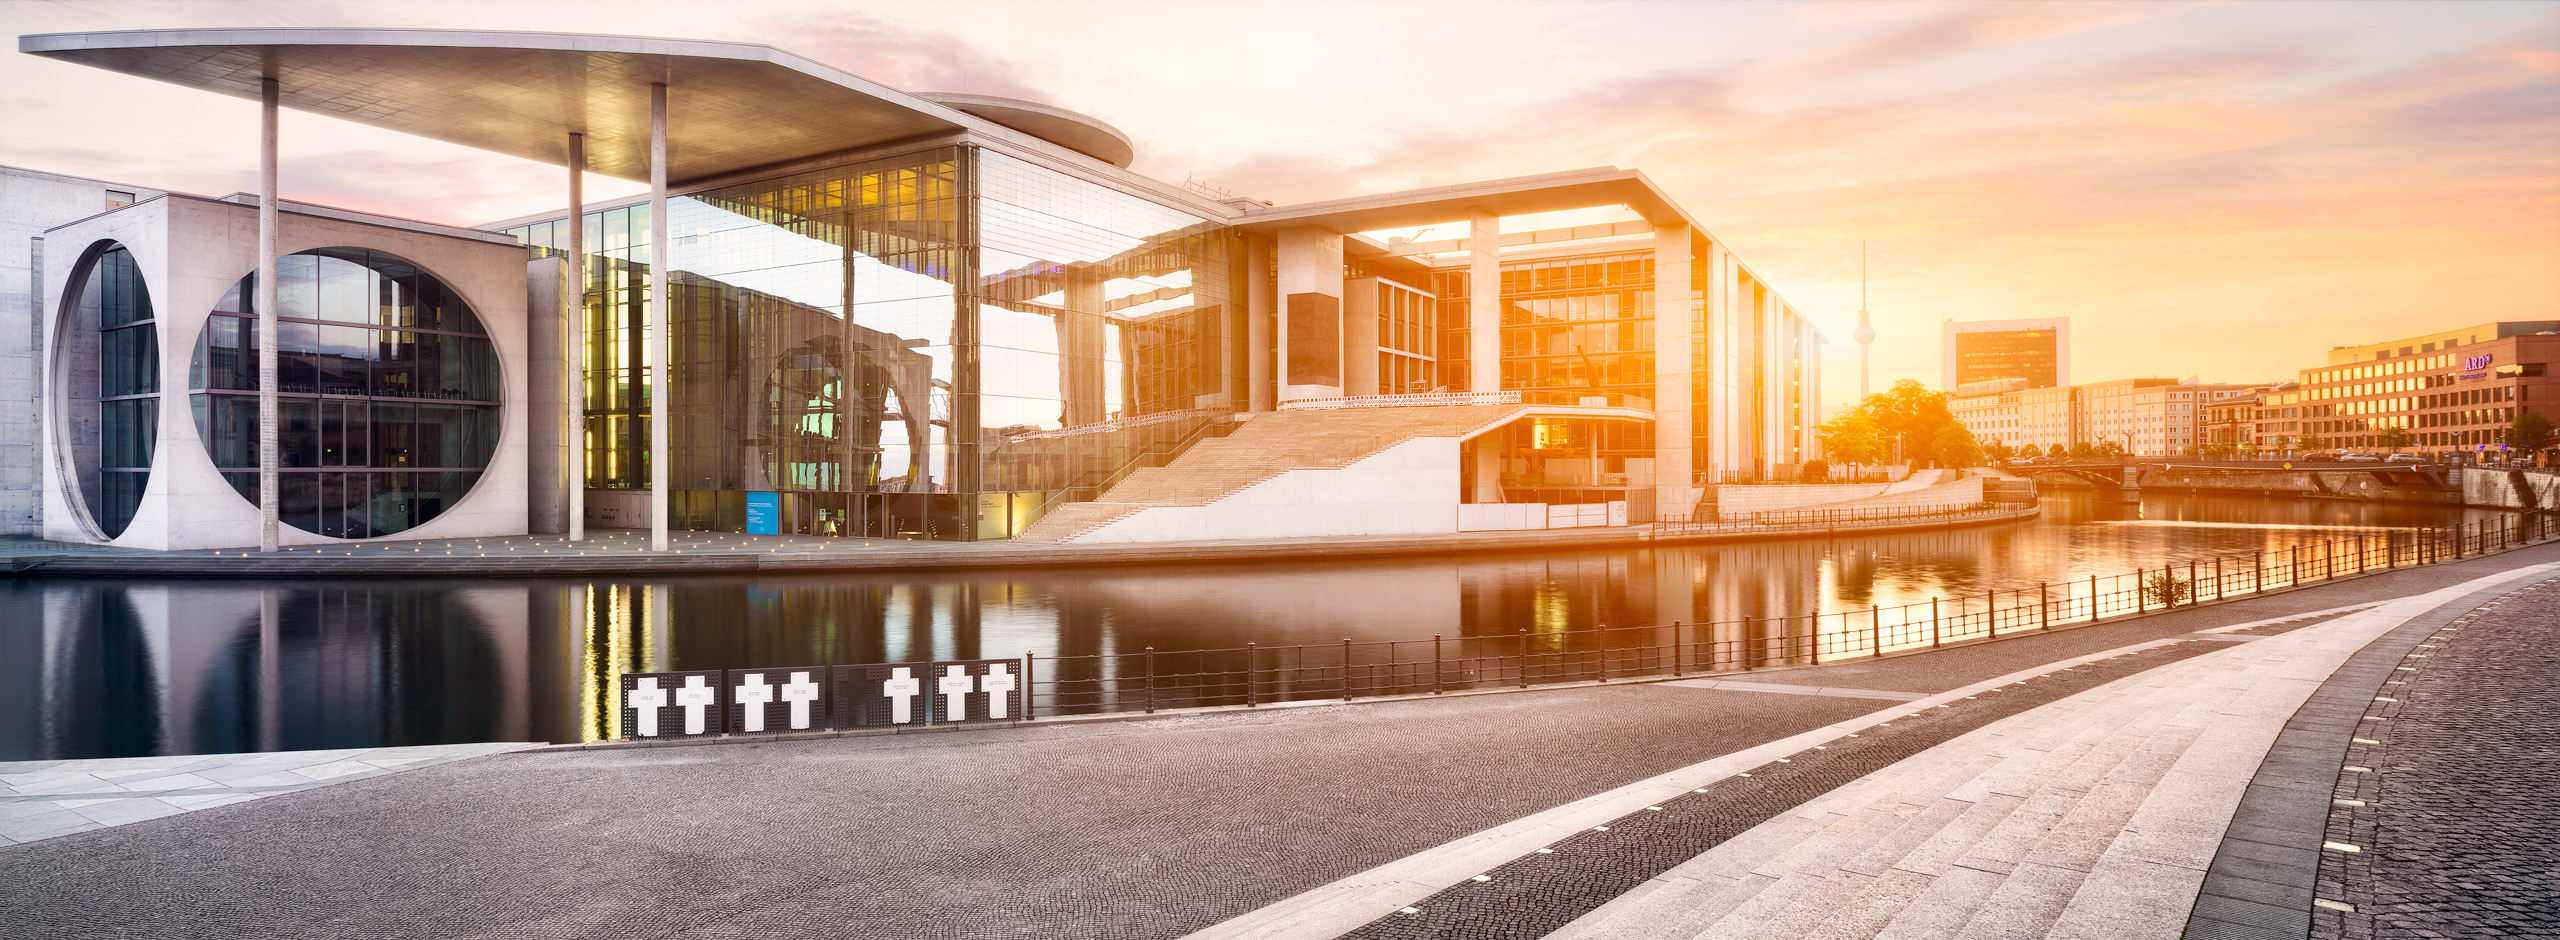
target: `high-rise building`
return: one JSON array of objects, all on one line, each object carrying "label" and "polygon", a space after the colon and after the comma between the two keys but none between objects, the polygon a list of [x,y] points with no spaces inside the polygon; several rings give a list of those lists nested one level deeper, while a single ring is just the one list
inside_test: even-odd
[{"label": "high-rise building", "polygon": [[1964,385],[2006,379],[2023,379],[2031,389],[2070,386],[2069,318],[2044,319],[1987,321],[1944,321],[1942,335],[1942,388],[1952,391]]}]

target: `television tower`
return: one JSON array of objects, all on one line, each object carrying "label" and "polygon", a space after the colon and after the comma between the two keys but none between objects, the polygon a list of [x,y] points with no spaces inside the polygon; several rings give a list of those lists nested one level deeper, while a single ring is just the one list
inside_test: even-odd
[{"label": "television tower", "polygon": [[1869,358],[1870,348],[1876,333],[1871,323],[1867,306],[1867,268],[1866,245],[1863,241],[1861,247],[1861,306],[1858,312],[1859,320],[1853,337],[1860,347],[1859,401],[1863,402],[1870,393],[1869,382]]}]

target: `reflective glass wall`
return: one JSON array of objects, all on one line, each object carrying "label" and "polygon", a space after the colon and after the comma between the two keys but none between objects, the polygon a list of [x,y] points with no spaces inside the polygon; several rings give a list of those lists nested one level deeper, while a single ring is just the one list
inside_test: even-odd
[{"label": "reflective glass wall", "polygon": [[[280,257],[277,267],[279,518],[306,532],[337,538],[373,538],[414,528],[461,502],[493,456],[500,430],[502,380],[495,348],[471,308],[436,277],[395,256],[358,248],[327,248]],[[201,441],[234,490],[254,504],[258,499],[258,337],[254,272],[233,285],[209,316],[190,365],[190,405]]]},{"label": "reflective glass wall", "polygon": [[95,324],[98,345],[94,473],[83,481],[87,508],[106,537],[115,538],[127,528],[140,502],[149,477],[157,431],[160,358],[156,332],[156,314],[139,270],[130,251],[118,245],[97,256],[78,295],[76,314],[82,324]]},{"label": "reflective glass wall", "polygon": [[[1207,220],[989,151],[949,146],[670,197],[670,526],[680,529],[967,540],[1008,537],[1056,502],[1078,497],[1145,454],[1162,453],[1232,408],[1242,385],[1231,235]],[[646,207],[628,207],[588,215],[587,483],[600,487],[646,488]],[[567,250],[565,223],[546,221],[512,229],[539,256]]]}]

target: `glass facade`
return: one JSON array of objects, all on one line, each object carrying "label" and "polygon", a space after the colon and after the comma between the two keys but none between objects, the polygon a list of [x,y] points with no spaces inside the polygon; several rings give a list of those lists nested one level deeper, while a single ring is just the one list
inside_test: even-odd
[{"label": "glass facade", "polygon": [[95,400],[97,437],[91,473],[83,480],[85,501],[94,521],[108,538],[118,537],[130,524],[148,482],[157,432],[160,361],[155,312],[146,286],[129,250],[117,245],[97,255],[78,294],[76,316],[80,325],[94,324],[98,332],[98,386]]},{"label": "glass facade", "polygon": [[[1501,265],[1501,390],[1520,390],[1526,403],[1576,405],[1589,396],[1607,397],[1609,405],[1651,409],[1654,394],[1653,261],[1646,251],[1507,262]],[[1435,292],[1441,299],[1440,360],[1444,375],[1474,366],[1467,361],[1468,273],[1463,268],[1434,272]]]},{"label": "glass facade", "polygon": [[[478,480],[495,450],[501,423],[501,379],[496,351],[471,308],[434,276],[394,256],[355,248],[328,248],[278,258],[278,448],[280,520],[305,531],[336,538],[373,538],[414,528],[456,505]],[[190,405],[201,440],[231,486],[253,504],[258,498],[258,350],[254,273],[235,284],[209,317],[190,366]]]},{"label": "glass facade", "polygon": [[[773,494],[777,532],[966,540],[1009,537],[1044,509],[1230,412],[1239,384],[1230,235],[1208,221],[999,154],[968,147],[942,147],[670,197],[670,527],[744,532],[748,494]],[[585,479],[593,487],[647,488],[646,206],[638,206],[588,214]],[[512,228],[537,257],[568,250],[562,221]]]}]

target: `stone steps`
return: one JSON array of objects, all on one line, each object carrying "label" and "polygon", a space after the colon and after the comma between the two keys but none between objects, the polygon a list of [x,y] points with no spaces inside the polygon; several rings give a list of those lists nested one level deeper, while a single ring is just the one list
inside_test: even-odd
[{"label": "stone steps", "polygon": [[1204,438],[1163,467],[1137,470],[1093,501],[1057,507],[1013,540],[1027,543],[1065,543],[1148,508],[1205,506],[1295,469],[1343,468],[1401,443],[1422,437],[1459,437],[1525,412],[1517,405],[1481,405],[1270,412],[1256,415],[1226,437]]}]

